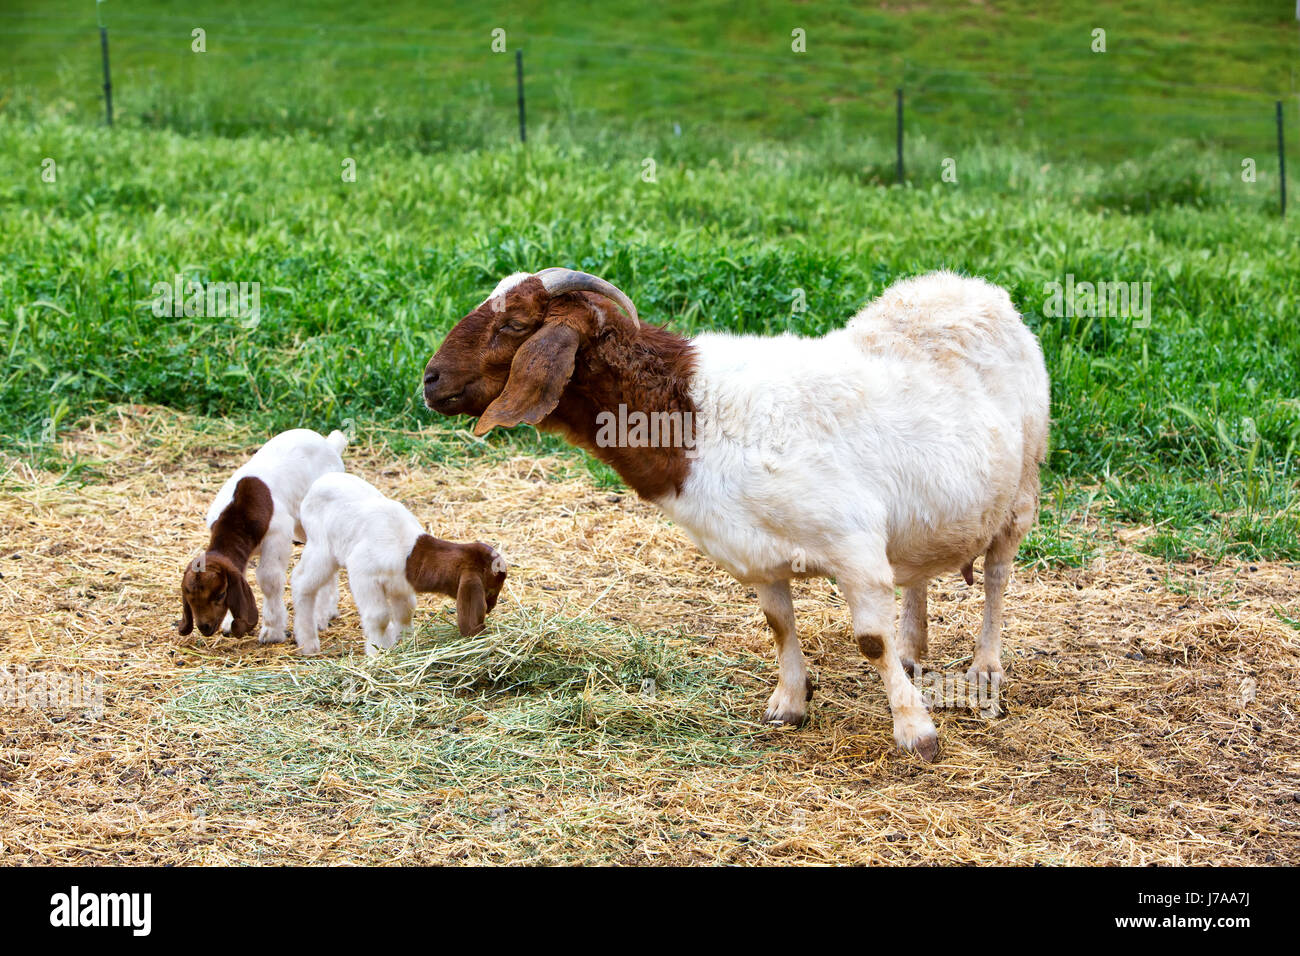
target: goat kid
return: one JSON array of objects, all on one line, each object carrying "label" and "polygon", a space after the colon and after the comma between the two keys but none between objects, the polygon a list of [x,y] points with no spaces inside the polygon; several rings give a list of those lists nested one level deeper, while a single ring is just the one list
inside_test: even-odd
[{"label": "goat kid", "polygon": [[[475,434],[524,422],[562,433],[616,469],[636,492],[654,502],[706,552],[739,580],[753,585],[775,638],[780,677],[765,714],[770,722],[801,723],[813,690],[796,633],[789,582],[794,577],[833,576],[846,596],[858,645],[880,674],[892,710],[896,742],[930,760],[937,755],[937,734],[922,698],[904,671],[918,671],[927,644],[926,603],[928,579],[959,568],[969,582],[974,558],[984,555],[985,614],[968,679],[999,682],[1003,595],[1012,560],[1037,511],[1040,465],[1047,451],[1049,387],[1041,350],[1002,288],[944,271],[895,283],[846,325],[819,338],[703,334],[690,339],[641,322],[629,297],[603,279],[563,268],[510,276],[452,329],[424,371],[425,404],[442,414],[480,415]],[[690,442],[609,441],[605,426],[627,410],[692,423]],[[895,632],[894,584],[904,587],[903,614]]]},{"label": "goat kid", "polygon": [[295,637],[300,655],[319,654],[316,602],[321,589],[335,587],[339,568],[347,570],[350,588],[361,617],[367,656],[391,648],[410,626],[419,593],[437,592],[456,599],[458,631],[465,637],[481,632],[485,617],[495,606],[506,577],[506,564],[496,550],[480,542],[465,544],[444,541],[426,533],[411,512],[356,475],[331,473],[317,480],[302,503],[302,521],[308,542],[292,574],[292,592],[295,611]]},{"label": "goat kid", "polygon": [[[208,548],[185,568],[182,583],[183,617],[177,628],[181,636],[190,634],[195,624],[206,637],[228,622],[228,633],[242,638],[258,624],[258,609],[244,572],[251,557],[260,554],[256,576],[264,601],[264,622],[258,635],[260,643],[283,643],[287,621],[283,591],[294,540],[305,540],[299,517],[301,502],[314,481],[323,474],[344,471],[341,455],[348,441],[343,432],[333,431],[327,439],[309,429],[293,429],[274,436],[225,482],[210,506],[206,520],[211,532]],[[320,607],[324,622],[337,613],[337,592]]]}]

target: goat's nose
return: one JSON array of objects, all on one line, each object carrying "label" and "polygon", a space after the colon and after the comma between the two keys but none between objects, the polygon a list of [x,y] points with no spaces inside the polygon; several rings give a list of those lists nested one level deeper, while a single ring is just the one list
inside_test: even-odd
[{"label": "goat's nose", "polygon": [[424,384],[427,386],[435,384],[438,381],[440,373],[437,369],[428,369],[424,376]]}]

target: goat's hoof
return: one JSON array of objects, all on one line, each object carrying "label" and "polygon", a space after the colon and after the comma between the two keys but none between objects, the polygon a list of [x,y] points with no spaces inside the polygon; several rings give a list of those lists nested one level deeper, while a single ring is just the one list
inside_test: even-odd
[{"label": "goat's hoof", "polygon": [[262,626],[259,632],[258,642],[261,644],[271,644],[282,643],[287,639],[283,629],[276,629],[266,626]]},{"label": "goat's hoof", "polygon": [[894,726],[894,734],[896,742],[901,749],[915,753],[927,762],[934,762],[938,753],[938,744],[937,731],[927,714],[923,718],[908,720],[896,720]]},{"label": "goat's hoof", "polygon": [[995,687],[999,685],[1005,680],[1005,672],[1000,662],[995,660],[990,662],[974,662],[972,667],[966,672],[965,679],[968,684],[979,684],[984,681],[988,687]]},{"label": "goat's hoof", "polygon": [[314,641],[309,644],[299,644],[295,652],[300,656],[306,657],[315,656],[320,653],[320,646],[319,641]]},{"label": "goat's hoof", "polygon": [[793,693],[782,687],[778,687],[771,696],[764,713],[763,722],[767,724],[799,726],[807,719],[807,703],[812,695],[812,684],[807,682],[801,693]]}]

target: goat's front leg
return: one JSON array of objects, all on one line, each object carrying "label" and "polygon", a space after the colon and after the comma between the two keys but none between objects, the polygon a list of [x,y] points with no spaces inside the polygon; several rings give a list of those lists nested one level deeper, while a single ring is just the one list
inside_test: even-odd
[{"label": "goat's front leg", "polygon": [[780,724],[800,724],[806,719],[808,703],[811,699],[813,691],[795,628],[795,620],[789,580],[757,586],[758,600],[773,633],[779,670],[778,685],[768,702],[764,717],[764,722]]},{"label": "goat's front leg", "polygon": [[338,584],[337,575],[332,575],[329,581],[322,590],[315,604],[314,623],[318,631],[326,629],[332,621],[338,617]]},{"label": "goat's front leg", "polygon": [[270,532],[264,538],[256,574],[258,585],[263,595],[263,621],[259,634],[259,643],[282,643],[286,638],[287,614],[284,599],[284,592],[288,567],[292,550],[291,537]]},{"label": "goat's front leg", "polygon": [[365,640],[365,654],[372,657],[389,648],[395,639],[390,630],[391,611],[387,597],[381,584],[364,574],[349,574],[349,581],[355,603],[360,616]]},{"label": "goat's front leg", "polygon": [[892,572],[882,554],[880,559],[868,568],[836,576],[843,589],[851,611],[855,636],[862,652],[880,674],[893,716],[894,739],[901,748],[915,752],[928,761],[935,760],[938,748],[936,730],[919,691],[909,680],[901,664],[894,635],[895,614]]},{"label": "goat's front leg", "polygon": [[417,596],[413,591],[407,592],[396,589],[389,591],[390,619],[388,634],[391,639],[388,645],[390,647],[411,629],[413,616],[417,603]]}]

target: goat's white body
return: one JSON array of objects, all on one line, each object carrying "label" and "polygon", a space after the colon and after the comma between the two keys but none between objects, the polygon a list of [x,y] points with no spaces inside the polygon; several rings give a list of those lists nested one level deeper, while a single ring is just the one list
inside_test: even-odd
[{"label": "goat's white body", "polygon": [[260,555],[257,571],[257,581],[264,598],[263,621],[259,636],[261,643],[278,643],[284,641],[287,618],[283,595],[286,575],[295,539],[306,540],[299,517],[301,505],[313,483],[324,474],[344,471],[341,453],[348,441],[342,432],[334,431],[327,439],[311,429],[293,429],[275,435],[227,479],[210,506],[206,520],[210,528],[233,500],[235,488],[240,479],[249,476],[258,478],[266,484],[272,497],[273,511],[266,535],[253,550],[252,555]]},{"label": "goat's white body", "polygon": [[697,366],[690,391],[696,410],[694,459],[681,492],[657,502],[705,551],[743,582],[789,579],[791,572],[833,574],[860,551],[864,538],[882,541],[897,584],[908,585],[960,567],[984,551],[1006,521],[1028,466],[1035,467],[1046,451],[1048,384],[1040,349],[1002,289],[981,281],[939,272],[893,286],[843,327],[820,338],[739,336],[708,332],[693,339]]},{"label": "goat's white body", "polygon": [[329,474],[317,479],[302,503],[301,520],[307,543],[292,576],[295,613],[295,637],[300,653],[308,655],[320,652],[317,631],[322,622],[315,608],[315,594],[327,581],[335,581],[339,568],[347,569],[349,584],[362,620],[368,655],[391,647],[410,624],[418,595],[406,577],[406,561],[424,528],[409,510],[354,474]]},{"label": "goat's white body", "polygon": [[[776,639],[781,678],[768,706],[768,719],[796,723],[803,719],[811,685],[795,631],[789,579],[820,574],[836,577],[850,607],[859,644],[881,674],[894,716],[894,735],[899,744],[933,758],[938,742],[932,721],[903,668],[917,668],[926,648],[927,579],[984,555],[985,611],[968,680],[999,682],[1003,593],[1016,548],[1037,511],[1038,467],[1047,451],[1049,388],[1041,350],[1002,288],[942,271],[897,283],[840,329],[819,338],[738,336],[711,332],[692,339],[696,366],[689,390],[695,409],[693,460],[681,489],[656,502],[708,554],[742,581],[753,583]],[[903,615],[895,637],[894,584],[905,587]]]}]

